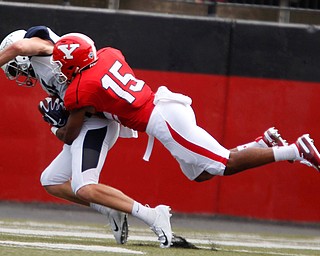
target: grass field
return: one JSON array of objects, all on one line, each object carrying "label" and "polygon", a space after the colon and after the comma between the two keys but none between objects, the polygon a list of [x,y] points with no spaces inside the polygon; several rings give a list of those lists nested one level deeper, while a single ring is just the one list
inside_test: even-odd
[{"label": "grass field", "polygon": [[136,227],[130,227],[130,234],[128,243],[125,245],[117,245],[107,227],[90,224],[84,225],[78,225],[67,223],[28,221],[0,220],[0,256],[32,256],[37,255],[50,256],[57,255],[61,256],[126,255],[155,255],[159,256],[164,255],[172,256],[207,255],[223,256],[240,255],[266,255],[301,256],[320,255],[320,237],[304,236],[284,236],[256,234],[236,233],[227,233],[203,231],[196,232],[186,229],[175,230],[176,234],[185,238],[199,249],[190,249],[173,247],[168,249],[160,249],[155,236],[150,230]]}]

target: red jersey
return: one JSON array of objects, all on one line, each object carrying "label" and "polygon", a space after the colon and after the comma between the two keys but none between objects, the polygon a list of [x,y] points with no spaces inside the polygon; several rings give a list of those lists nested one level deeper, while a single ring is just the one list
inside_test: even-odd
[{"label": "red jersey", "polygon": [[120,51],[116,49],[108,47],[98,51],[98,60],[96,64],[90,68],[81,72],[76,77],[67,88],[64,100],[67,110],[72,110],[87,106],[93,106],[99,112],[107,112],[113,115],[116,115],[121,124],[137,131],[145,131],[152,111],[154,107],[153,101],[154,99],[154,94],[149,86],[143,81],[136,78],[131,68],[126,62],[124,57]]}]

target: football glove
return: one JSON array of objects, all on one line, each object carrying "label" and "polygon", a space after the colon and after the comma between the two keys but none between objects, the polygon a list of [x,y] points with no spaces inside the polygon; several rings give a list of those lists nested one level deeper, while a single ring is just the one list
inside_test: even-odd
[{"label": "football glove", "polygon": [[39,102],[39,109],[43,116],[44,121],[47,122],[53,126],[59,128],[65,126],[67,122],[68,118],[69,115],[67,110],[66,110],[62,100],[60,98],[48,97]]}]

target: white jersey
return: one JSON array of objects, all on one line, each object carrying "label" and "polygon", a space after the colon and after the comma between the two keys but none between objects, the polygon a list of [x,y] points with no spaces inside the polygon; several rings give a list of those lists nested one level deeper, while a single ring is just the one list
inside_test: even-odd
[{"label": "white jersey", "polygon": [[[117,140],[120,132],[121,137],[131,138],[137,137],[137,133],[133,130],[122,127],[115,121],[92,116],[91,118],[86,118],[85,122],[78,136],[71,146],[65,144],[61,152],[42,173],[41,178],[42,185],[46,186],[62,184],[71,180],[72,189],[76,193],[78,189],[89,184],[97,184],[99,181],[99,176],[108,152]],[[54,76],[53,71],[54,67],[51,63],[51,55],[46,55],[42,56],[30,56],[30,61],[36,77],[43,89],[50,95],[58,95],[63,101],[67,85],[58,83]],[[37,26],[28,29],[25,38],[38,37],[42,39],[51,41],[53,44],[61,38],[46,26]]]},{"label": "white jersey", "polygon": [[[37,79],[41,85],[43,89],[50,95],[58,95],[63,101],[66,89],[66,85],[58,83],[54,77],[53,67],[50,61],[52,55],[45,55],[43,56],[31,56],[30,59],[31,64],[34,71]],[[44,26],[37,26],[31,28],[27,30],[25,37],[26,38],[38,37],[45,40],[50,40],[53,44],[61,38],[56,34],[49,28]]]},{"label": "white jersey", "polygon": [[33,56],[30,60],[33,69],[35,73],[37,79],[41,85],[42,88],[50,95],[57,95],[63,100],[65,95],[66,87],[66,86],[67,85],[58,83],[53,74],[53,67],[50,61],[51,56]]}]

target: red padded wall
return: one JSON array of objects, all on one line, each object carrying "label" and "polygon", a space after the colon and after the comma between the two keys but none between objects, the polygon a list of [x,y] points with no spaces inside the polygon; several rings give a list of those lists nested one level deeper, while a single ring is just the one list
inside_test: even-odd
[{"label": "red padded wall", "polygon": [[[320,118],[317,109],[320,84],[316,83],[265,79],[256,79],[232,77],[229,82],[229,89],[225,133],[225,145],[229,147],[233,145],[251,140],[254,135],[270,126],[277,126],[288,143],[294,143],[298,137],[308,132],[315,141],[316,146],[320,147],[320,136],[319,132]],[[241,174],[223,179],[221,186],[221,195],[220,213],[227,214],[271,219],[320,221],[320,201],[318,196],[320,177],[316,170],[297,163],[281,162],[254,169]]]},{"label": "red padded wall", "polygon": [[1,71],[0,78],[0,82],[2,91],[1,108],[3,113],[0,120],[0,143],[1,153],[0,170],[1,174],[0,185],[0,200],[38,201],[51,199],[43,191],[39,185],[39,178],[42,170],[59,151],[60,144],[49,132],[49,126],[43,121],[41,116],[37,109],[38,102],[46,95],[38,84],[33,88],[26,88],[17,86],[15,82],[7,80]]},{"label": "red padded wall", "polygon": [[[254,169],[229,177],[219,177],[204,183],[191,182],[184,177],[176,162],[160,143],[156,143],[149,163],[142,160],[147,141],[146,134],[140,134],[139,139],[119,139],[109,154],[101,176],[102,182],[116,187],[143,203],[154,205],[161,203],[170,204],[175,212],[220,214],[267,219],[297,221],[320,221],[320,207],[319,192],[320,176],[315,170],[297,163],[291,164],[287,162],[277,163]],[[316,145],[320,145],[319,127],[320,121],[316,110],[318,103],[317,96],[320,92],[320,85],[315,83],[297,82],[291,81],[254,79],[235,77],[228,78],[221,76],[167,72],[136,70],[136,75],[146,81],[154,89],[164,84],[174,91],[178,91],[191,96],[199,125],[206,129],[219,141],[228,148],[253,140],[267,128],[274,125],[279,128],[285,138],[290,142],[294,142],[299,135],[308,132],[315,140]],[[6,80],[1,71],[0,80],[3,95],[0,105],[3,110],[0,129],[1,160],[0,165],[1,176],[0,187],[0,200],[55,202],[63,202],[46,194],[39,182],[40,173],[52,160],[61,149],[62,145],[50,132],[48,125],[43,122],[37,108],[38,101],[45,96],[38,84],[34,89],[20,88],[13,82]]]}]

